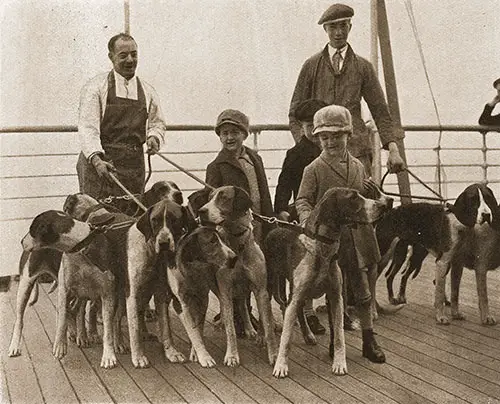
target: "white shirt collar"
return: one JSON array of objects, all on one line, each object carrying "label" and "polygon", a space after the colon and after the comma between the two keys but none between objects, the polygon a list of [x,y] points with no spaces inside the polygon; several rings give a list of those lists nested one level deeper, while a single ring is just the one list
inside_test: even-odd
[{"label": "white shirt collar", "polygon": [[[331,44],[328,44],[328,51],[330,60],[332,59],[333,55],[337,52],[337,48],[332,47]],[[345,58],[348,46],[347,44],[342,48],[340,49],[340,53],[342,57],[342,60],[345,60]]]},{"label": "white shirt collar", "polygon": [[115,80],[116,96],[120,98],[126,98],[136,100],[138,99],[137,86],[137,78],[135,75],[129,80],[126,79],[114,70],[113,71]]}]

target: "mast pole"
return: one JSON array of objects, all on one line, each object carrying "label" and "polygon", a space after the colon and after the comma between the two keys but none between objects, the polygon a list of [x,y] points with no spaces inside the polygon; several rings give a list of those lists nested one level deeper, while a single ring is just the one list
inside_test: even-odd
[{"label": "mast pole", "polygon": [[124,33],[130,35],[130,0],[124,0]]},{"label": "mast pole", "polygon": [[[395,126],[395,130],[400,131],[403,136],[396,142],[401,156],[407,165],[404,143],[404,133],[402,128],[401,121],[396,82],[392,53],[388,20],[385,0],[377,0],[378,7],[377,8],[378,32],[384,75],[388,105]],[[405,171],[398,174],[398,183],[400,195],[411,195],[411,192],[408,173]],[[411,197],[404,197],[400,199],[402,204],[411,203]]]},{"label": "mast pole", "polygon": [[[377,0],[371,0],[371,37],[370,60],[375,70],[376,74],[378,78],[378,29],[377,4]],[[382,166],[381,159],[380,138],[378,131],[372,132],[373,161],[372,168],[372,178],[377,184],[381,184],[381,176]]]}]

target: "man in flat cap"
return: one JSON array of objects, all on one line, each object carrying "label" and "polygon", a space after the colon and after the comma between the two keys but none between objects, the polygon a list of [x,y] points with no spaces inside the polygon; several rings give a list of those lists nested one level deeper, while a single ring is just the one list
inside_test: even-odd
[{"label": "man in flat cap", "polygon": [[289,119],[291,131],[295,141],[298,142],[303,135],[300,123],[297,117],[297,108],[305,99],[314,98],[322,100],[330,105],[334,104],[344,106],[350,111],[353,121],[353,133],[348,142],[348,151],[362,162],[368,175],[371,175],[371,167],[373,154],[368,130],[361,115],[361,98],[365,100],[374,119],[380,135],[382,146],[389,151],[387,165],[390,172],[396,173],[404,169],[404,163],[400,155],[396,142],[397,138],[402,138],[404,132],[394,126],[385,97],[372,65],[365,59],[354,53],[347,41],[348,36],[352,27],[351,20],[355,11],[349,6],[342,4],[333,4],[323,14],[319,20],[318,24],[322,25],[329,38],[329,42],[322,51],[307,59],[300,72],[292,98],[289,111]]},{"label": "man in flat cap", "polygon": [[492,113],[495,107],[500,101],[500,78],[499,78],[493,82],[493,86],[496,90],[496,94],[492,100],[492,101],[486,104],[482,113],[479,119],[479,125],[496,126],[500,126],[500,114],[492,115]]}]

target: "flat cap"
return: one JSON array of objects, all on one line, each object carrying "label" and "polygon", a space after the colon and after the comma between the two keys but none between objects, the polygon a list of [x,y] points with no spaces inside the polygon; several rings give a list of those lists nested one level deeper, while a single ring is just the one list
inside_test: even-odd
[{"label": "flat cap", "polygon": [[493,87],[496,88],[500,83],[500,78],[496,79],[493,83]]},{"label": "flat cap", "polygon": [[232,124],[238,127],[247,133],[248,136],[249,132],[249,120],[247,116],[243,113],[237,110],[229,109],[225,109],[227,110],[222,111],[218,117],[215,128],[215,132],[219,135],[219,130],[221,125],[228,123]]},{"label": "flat cap", "polygon": [[327,103],[319,99],[311,98],[300,103],[297,107],[295,111],[295,116],[299,121],[306,122],[312,122],[315,113],[320,109],[328,105]]},{"label": "flat cap", "polygon": [[315,135],[321,132],[348,132],[352,133],[353,128],[352,125],[352,118],[348,109],[338,105],[330,105],[318,110],[314,116],[314,125],[313,134]]},{"label": "flat cap", "polygon": [[339,21],[348,20],[352,18],[354,14],[354,9],[344,4],[337,3],[332,5],[325,11],[321,17],[318,22],[319,25],[322,25]]}]

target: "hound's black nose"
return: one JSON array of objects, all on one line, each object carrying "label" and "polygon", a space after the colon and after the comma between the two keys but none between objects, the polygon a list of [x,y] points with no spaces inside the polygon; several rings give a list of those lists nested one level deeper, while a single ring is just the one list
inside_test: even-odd
[{"label": "hound's black nose", "polygon": [[483,213],[481,214],[483,222],[488,222],[486,223],[491,224],[491,214],[489,213]]}]

